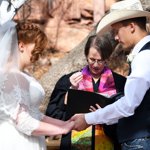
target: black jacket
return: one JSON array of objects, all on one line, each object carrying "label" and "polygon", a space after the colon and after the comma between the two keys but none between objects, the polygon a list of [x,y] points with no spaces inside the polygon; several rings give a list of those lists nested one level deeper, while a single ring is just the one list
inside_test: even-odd
[{"label": "black jacket", "polygon": [[[57,82],[51,95],[49,103],[46,111],[46,115],[47,115],[51,117],[56,118],[61,120],[65,120],[66,110],[66,105],[64,105],[64,101],[65,95],[69,88],[70,88],[71,84],[69,80],[69,78],[74,72],[70,73],[66,75],[63,75]],[[114,72],[113,71],[113,75],[117,92],[122,92],[123,94],[124,89],[125,81],[126,83],[126,78]],[[117,150],[119,150],[118,145],[116,133],[116,128],[117,124],[109,126],[105,125],[104,126],[104,130],[107,135],[113,139],[114,139],[114,142],[117,148]],[[70,150],[71,144],[71,140],[70,142],[71,136],[71,134],[66,134],[68,135],[63,135],[61,143],[61,150]]]}]

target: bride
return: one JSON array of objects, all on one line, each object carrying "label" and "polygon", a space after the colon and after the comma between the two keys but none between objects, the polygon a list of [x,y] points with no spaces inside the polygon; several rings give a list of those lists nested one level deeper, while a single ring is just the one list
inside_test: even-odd
[{"label": "bride", "polygon": [[32,77],[23,72],[24,68],[30,64],[38,60],[44,49],[48,41],[44,33],[36,25],[29,23],[19,23],[17,24],[12,20],[15,14],[16,10],[24,4],[26,0],[2,0],[0,3],[0,135],[0,150],[45,150],[46,148],[44,135],[45,136],[64,134],[68,133],[74,126],[74,122],[70,121],[62,121],[48,117],[43,114],[39,111],[39,106],[44,97],[44,91],[41,85]]}]

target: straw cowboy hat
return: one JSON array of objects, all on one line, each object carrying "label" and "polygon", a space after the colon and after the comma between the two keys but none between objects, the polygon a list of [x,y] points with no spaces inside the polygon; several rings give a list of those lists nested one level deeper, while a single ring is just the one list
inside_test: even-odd
[{"label": "straw cowboy hat", "polygon": [[97,31],[95,31],[99,34],[102,34],[111,29],[112,24],[125,20],[133,18],[144,17],[150,17],[150,12],[146,11],[143,10],[142,5],[140,1],[141,0],[122,0],[124,1],[117,2],[113,4],[110,10],[110,13],[104,16],[100,21],[97,27]]}]

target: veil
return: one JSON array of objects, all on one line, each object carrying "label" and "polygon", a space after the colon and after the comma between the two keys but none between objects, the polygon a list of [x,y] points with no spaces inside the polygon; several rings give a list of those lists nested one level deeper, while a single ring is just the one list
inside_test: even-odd
[{"label": "veil", "polygon": [[13,21],[9,21],[0,26],[0,70],[5,70],[5,71],[9,69],[19,69],[18,58],[18,42],[16,28],[16,23]]},{"label": "veil", "polygon": [[1,0],[0,5],[0,23],[1,25],[8,21],[8,20],[12,20],[13,16],[14,18],[15,13],[15,9],[12,4],[11,6],[9,0]]},{"label": "veil", "polygon": [[18,43],[16,29],[16,23],[12,21],[13,18],[16,13],[16,10],[20,8],[25,2],[27,0],[0,0],[0,70],[7,70],[11,68],[16,68],[20,67],[18,65]]},{"label": "veil", "polygon": [[0,23],[1,25],[8,21],[8,20],[12,20],[15,15],[17,11],[27,0],[0,0]]},{"label": "veil", "polygon": [[16,28],[16,23],[13,21],[12,20],[15,14],[16,14],[16,10],[17,10],[28,0],[0,0],[0,70],[7,70],[11,68],[15,68],[19,69],[18,58],[18,42]]}]

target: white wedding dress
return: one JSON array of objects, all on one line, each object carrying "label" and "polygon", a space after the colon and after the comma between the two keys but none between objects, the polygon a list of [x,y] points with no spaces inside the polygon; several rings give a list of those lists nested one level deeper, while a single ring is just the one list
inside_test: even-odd
[{"label": "white wedding dress", "polygon": [[39,110],[39,106],[42,99],[43,100],[45,94],[43,89],[39,83],[33,78],[19,71],[15,71],[7,72],[7,70],[4,74],[3,71],[0,71],[0,150],[44,150],[46,149],[45,144],[45,140],[44,136],[35,136],[31,135],[32,131],[39,127],[39,120],[42,119],[43,115]]}]

